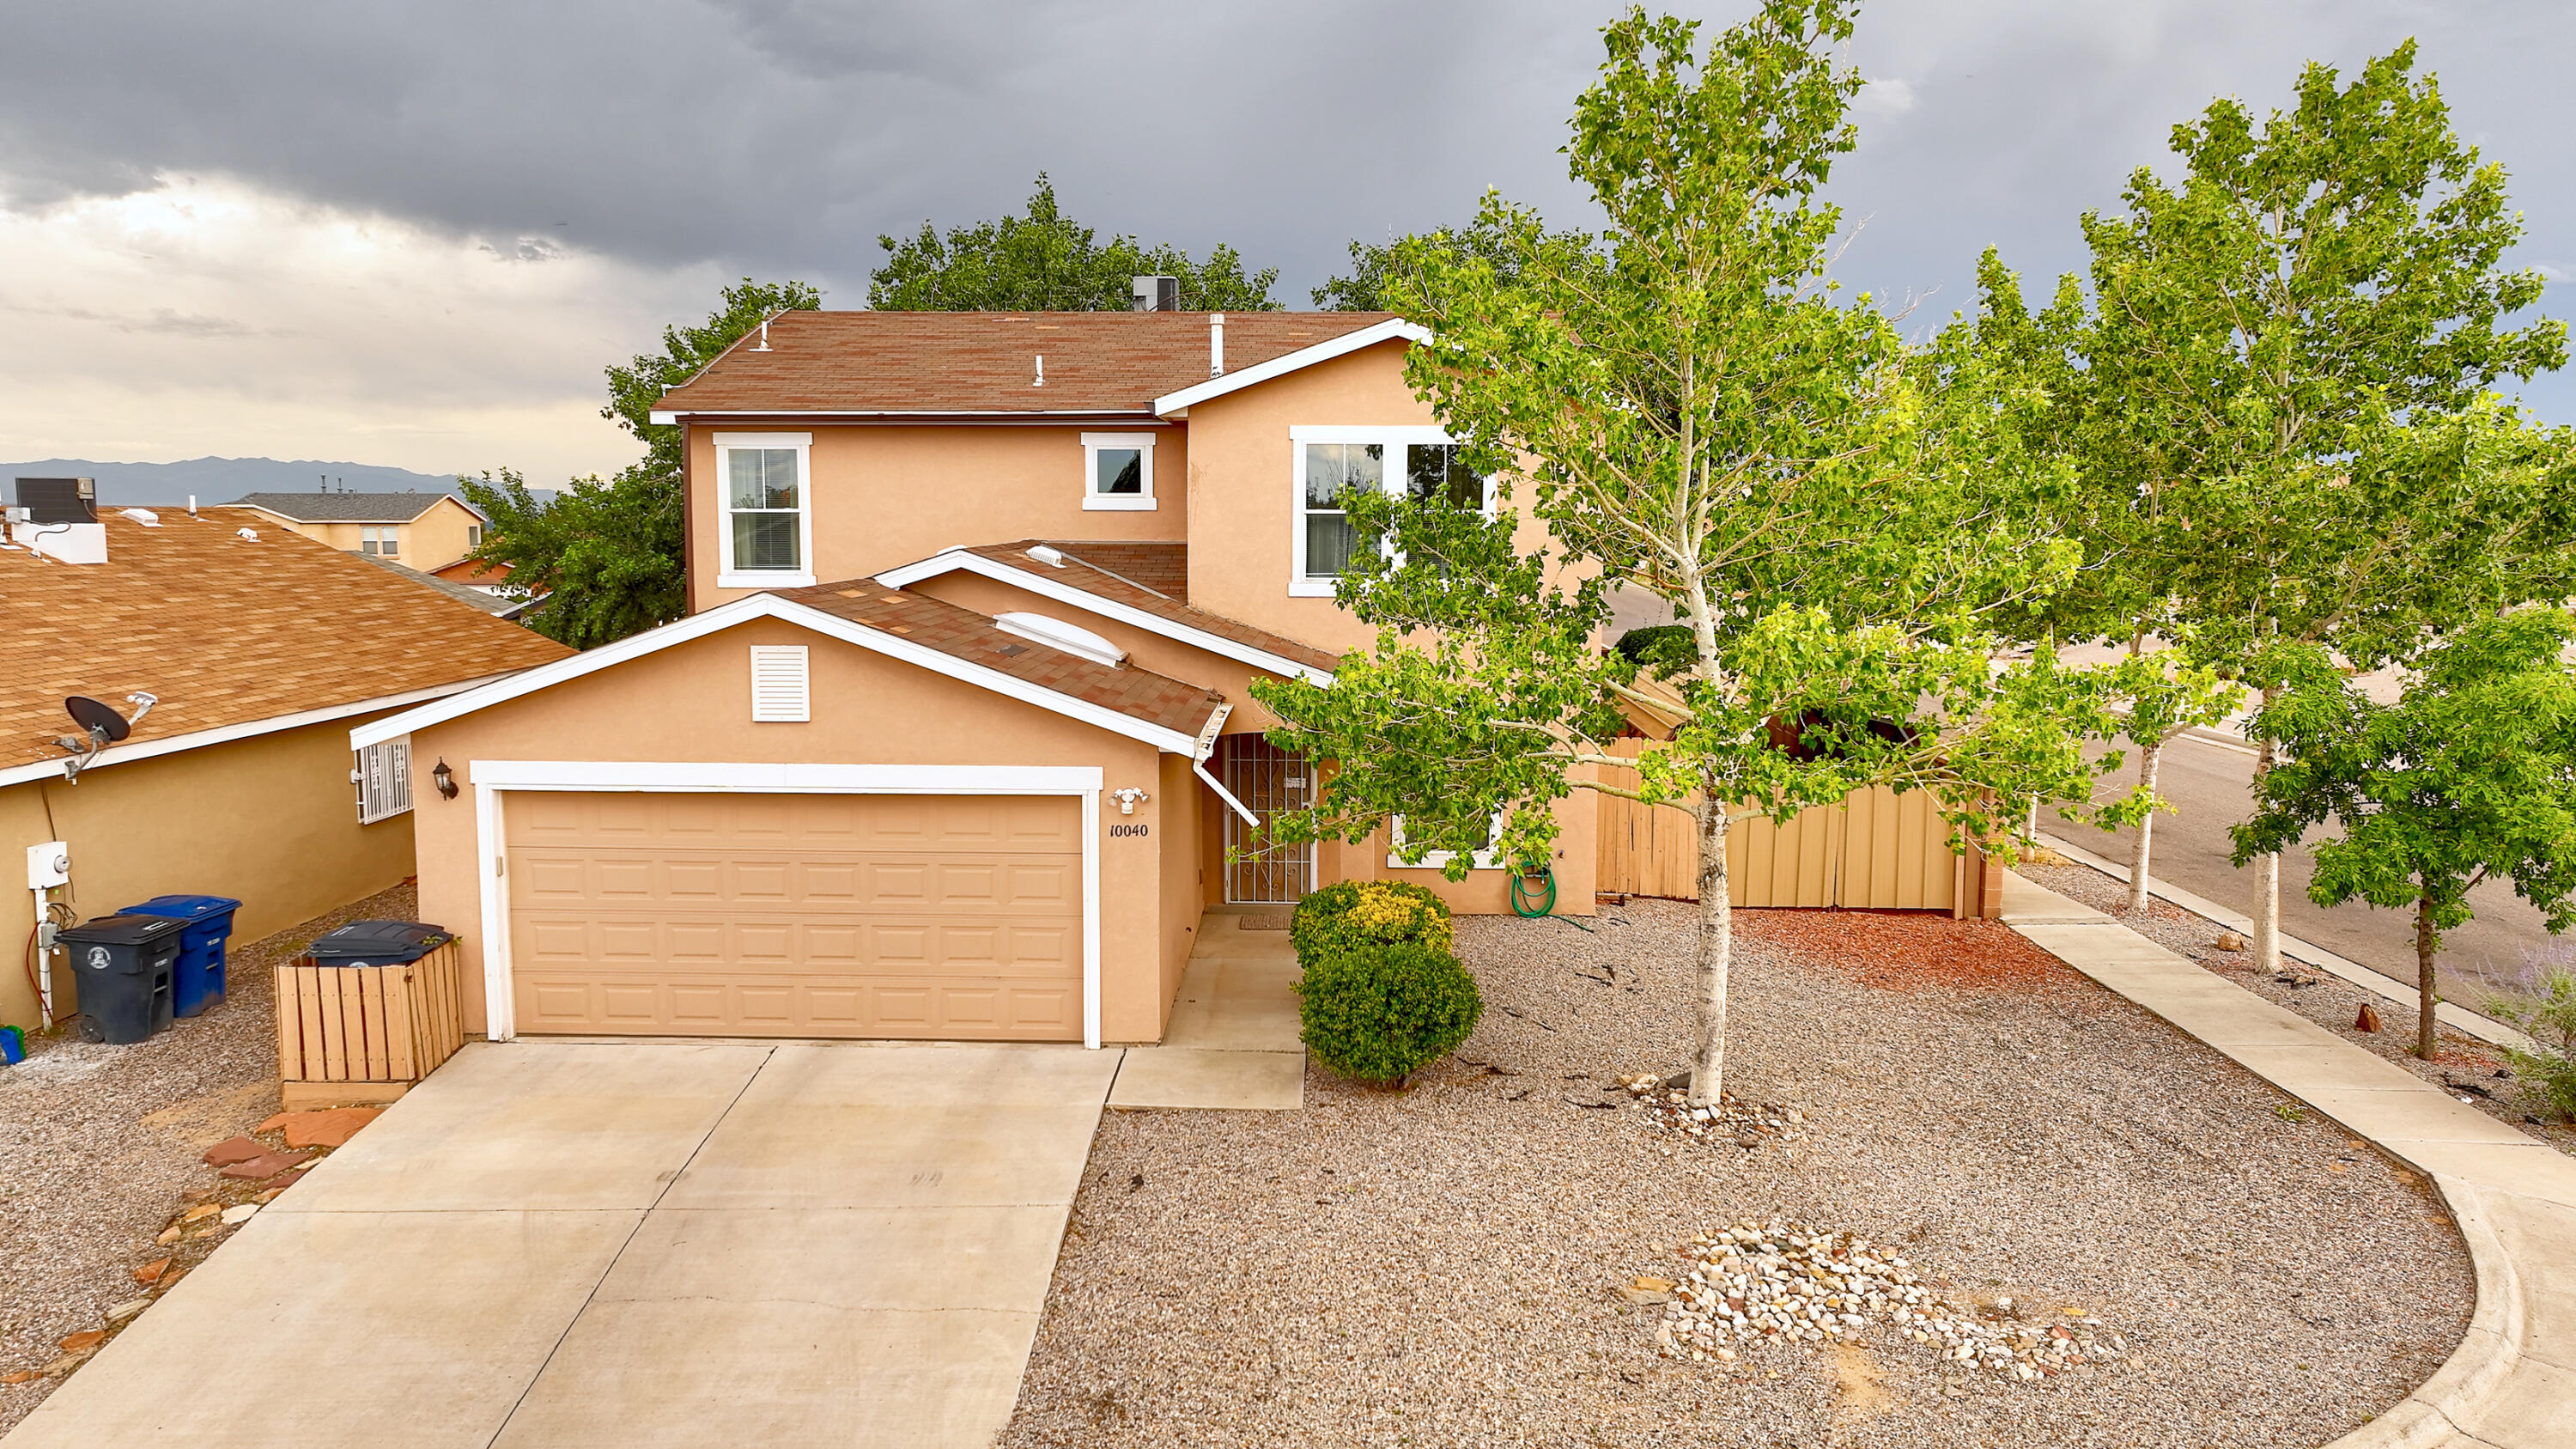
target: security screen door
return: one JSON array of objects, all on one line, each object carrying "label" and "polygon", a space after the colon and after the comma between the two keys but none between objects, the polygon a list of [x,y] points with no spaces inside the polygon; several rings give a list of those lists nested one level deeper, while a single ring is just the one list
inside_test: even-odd
[{"label": "security screen door", "polygon": [[1270,841],[1270,823],[1282,812],[1306,807],[1312,797],[1313,781],[1303,756],[1280,749],[1258,735],[1225,735],[1219,742],[1220,777],[1227,787],[1262,823],[1256,829],[1230,808],[1224,811],[1226,901],[1241,904],[1294,904],[1313,888],[1314,852],[1312,845],[1282,845]]}]

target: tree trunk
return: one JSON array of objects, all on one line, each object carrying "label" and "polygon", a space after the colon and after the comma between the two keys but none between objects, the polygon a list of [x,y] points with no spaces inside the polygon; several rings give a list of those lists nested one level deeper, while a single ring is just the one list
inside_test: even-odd
[{"label": "tree trunk", "polygon": [[[2267,976],[2281,970],[2280,929],[2280,862],[2278,852],[2256,858],[2259,897],[2255,920],[2254,950],[2257,968]],[[2253,781],[2254,794],[2259,801],[2264,784],[2277,759],[2277,744],[2267,739],[2259,741]],[[2275,700],[2276,686],[2263,689],[2260,700],[2266,708]]]},{"label": "tree trunk", "polygon": [[[2132,914],[2142,914],[2147,910],[2151,861],[2151,841],[2155,812],[2151,809],[2137,824],[2132,846],[2127,909]],[[2151,797],[2156,787],[2162,746],[2158,743],[2140,743],[2140,785]]]},{"label": "tree trunk", "polygon": [[2419,897],[2416,930],[2416,950],[2418,962],[2419,1009],[2417,1056],[2427,1060],[2433,1059],[2436,1052],[2437,1022],[2437,988],[2436,965],[2438,937],[2433,920],[2434,905],[2430,895]]},{"label": "tree trunk", "polygon": [[1699,822],[1699,923],[1695,980],[1698,1036],[1692,1067],[1690,1102],[1715,1107],[1723,1085],[1729,969],[1731,962],[1731,906],[1726,851],[1729,823],[1726,806],[1712,781],[1705,783]]}]

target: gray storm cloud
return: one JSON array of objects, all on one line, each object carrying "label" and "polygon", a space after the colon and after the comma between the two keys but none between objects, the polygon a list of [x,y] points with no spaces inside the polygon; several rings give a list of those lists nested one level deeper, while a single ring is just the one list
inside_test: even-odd
[{"label": "gray storm cloud", "polygon": [[[1258,265],[1278,265],[1292,305],[1341,262],[1345,243],[1463,217],[1488,185],[1578,226],[1586,217],[1556,154],[1572,99],[1598,63],[1597,27],[1615,7],[1525,0],[1284,6],[1007,3],[836,5],[804,0],[282,5],[277,4],[0,4],[0,207],[17,216],[206,177],[337,215],[378,216],[517,260],[575,253],[656,276],[796,275],[824,284],[836,305],[857,304],[881,232],[982,218],[1019,204],[1041,168],[1086,223],[1198,248],[1225,240]],[[1852,59],[1875,83],[1858,108],[1863,140],[1832,188],[1859,230],[1840,267],[1846,282],[1890,299],[1920,298],[1926,323],[1968,303],[1974,257],[1991,242],[2036,286],[2081,261],[2077,214],[2114,203],[2127,173],[2163,159],[2165,133],[2221,92],[2278,105],[2304,59],[2349,66],[2414,34],[2467,136],[2510,170],[2531,230],[2520,261],[2576,272],[2576,208],[2561,144],[2576,106],[2558,72],[2576,34],[2576,8],[2522,3],[2272,0],[2062,3],[1892,0],[1863,11]],[[141,296],[79,301],[122,318],[198,318],[223,299]],[[2576,385],[2546,380],[2528,394],[2548,416],[2576,416]],[[28,278],[0,278],[0,291],[37,292]]]}]

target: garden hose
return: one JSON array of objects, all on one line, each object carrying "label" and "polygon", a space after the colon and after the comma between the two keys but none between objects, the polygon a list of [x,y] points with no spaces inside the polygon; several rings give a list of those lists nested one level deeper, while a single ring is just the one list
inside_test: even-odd
[{"label": "garden hose", "polygon": [[[1535,875],[1526,868],[1514,875],[1510,890],[1510,906],[1516,915],[1527,919],[1551,915],[1557,899],[1558,890],[1551,867],[1543,863],[1538,865]],[[1530,883],[1534,878],[1544,882],[1544,898],[1533,908],[1530,902]]]}]

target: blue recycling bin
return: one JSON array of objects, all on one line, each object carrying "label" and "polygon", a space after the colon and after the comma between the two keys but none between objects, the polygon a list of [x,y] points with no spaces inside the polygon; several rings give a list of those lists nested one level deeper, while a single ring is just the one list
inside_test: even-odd
[{"label": "blue recycling bin", "polygon": [[120,914],[154,916],[187,921],[173,975],[174,1012],[177,1017],[191,1017],[221,1002],[226,991],[226,945],[240,901],[217,895],[164,895],[126,908]]}]

